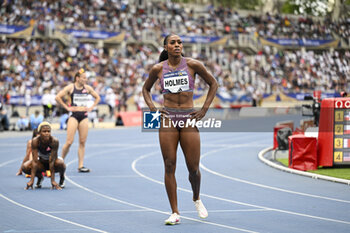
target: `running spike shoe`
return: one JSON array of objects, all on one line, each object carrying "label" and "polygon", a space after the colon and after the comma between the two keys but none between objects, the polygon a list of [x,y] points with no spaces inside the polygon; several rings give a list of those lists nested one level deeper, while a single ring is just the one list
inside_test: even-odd
[{"label": "running spike shoe", "polygon": [[180,215],[176,214],[178,213],[174,213],[172,214],[171,214],[169,218],[165,220],[165,225],[172,225],[179,224],[180,222]]},{"label": "running spike shoe", "polygon": [[194,204],[198,213],[198,216],[201,218],[206,218],[208,217],[208,213],[206,209],[201,200],[197,200],[193,202],[195,203]]}]

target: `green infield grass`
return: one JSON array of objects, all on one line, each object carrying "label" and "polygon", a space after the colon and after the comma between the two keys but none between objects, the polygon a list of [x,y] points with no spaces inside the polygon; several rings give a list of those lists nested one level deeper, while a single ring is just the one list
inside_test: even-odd
[{"label": "green infield grass", "polygon": [[[324,168],[320,167],[316,170],[311,170],[307,172],[329,176],[339,178],[346,179],[350,180],[350,167],[348,166],[346,167],[327,168]],[[284,158],[280,159],[276,159],[285,166],[288,167],[288,158]]]}]

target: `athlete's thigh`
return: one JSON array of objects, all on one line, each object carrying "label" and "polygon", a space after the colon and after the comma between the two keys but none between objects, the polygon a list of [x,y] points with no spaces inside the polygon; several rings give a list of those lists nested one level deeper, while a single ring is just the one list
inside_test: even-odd
[{"label": "athlete's thigh", "polygon": [[23,162],[22,168],[23,172],[27,174],[30,174],[31,172],[32,165],[32,161],[31,159],[29,160],[24,163]]},{"label": "athlete's thigh", "polygon": [[43,163],[44,162],[42,162],[39,160],[38,159],[37,166],[37,173],[40,173],[46,171],[45,166]]},{"label": "athlete's thigh", "polygon": [[159,141],[163,157],[164,160],[169,160],[176,161],[177,145],[178,147],[179,137],[179,131],[175,128],[171,128],[169,129],[160,129],[159,132]]},{"label": "athlete's thigh", "polygon": [[32,159],[28,160],[27,161],[23,163],[22,167],[31,168],[32,164]]},{"label": "athlete's thigh", "polygon": [[55,169],[55,171],[57,171],[62,168],[65,168],[64,160],[61,158],[57,158],[55,161],[54,165]]},{"label": "athlete's thigh", "polygon": [[67,141],[69,141],[73,142],[76,131],[78,127],[78,123],[77,119],[76,119],[73,117],[69,117],[67,124]]},{"label": "athlete's thigh", "polygon": [[88,134],[88,122],[89,124],[88,118],[86,118],[81,121],[80,122],[78,127],[79,135],[79,141],[81,141],[85,142],[87,138]]},{"label": "athlete's thigh", "polygon": [[199,165],[200,157],[200,137],[199,132],[197,128],[183,128],[180,132],[180,144],[185,157],[186,163],[188,168],[191,169],[197,169]]}]

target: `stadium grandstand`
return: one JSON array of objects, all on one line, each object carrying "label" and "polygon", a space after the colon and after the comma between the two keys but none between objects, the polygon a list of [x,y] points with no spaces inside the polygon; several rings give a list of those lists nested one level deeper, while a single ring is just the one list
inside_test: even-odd
[{"label": "stadium grandstand", "polygon": [[[252,104],[252,99],[259,99],[258,104],[280,101],[297,102],[315,91],[321,91],[324,97],[339,96],[340,92],[349,90],[350,70],[350,16],[342,13],[349,6],[342,1],[335,1],[336,9],[333,15],[321,17],[282,14],[278,13],[278,1],[260,1],[266,4],[258,6],[258,10],[251,11],[221,6],[218,1],[211,5],[208,1],[195,1],[188,3],[167,1],[123,0],[91,1],[87,0],[77,1],[26,1],[1,1],[0,28],[0,89],[2,105],[7,109],[10,116],[26,105],[30,108],[25,114],[30,115],[36,108],[42,105],[42,98],[45,93],[56,94],[63,86],[72,81],[74,72],[81,67],[87,68],[89,83],[102,97],[101,106],[106,105],[105,96],[111,88],[117,96],[117,104],[124,104],[131,111],[144,106],[139,97],[144,82],[152,65],[156,64],[164,36],[172,32],[179,34],[184,42],[185,55],[203,61],[218,81],[220,86],[214,103],[215,107],[232,107]],[[204,83],[196,83],[195,97],[200,101],[206,90]],[[160,95],[155,94],[154,99],[161,102]],[[55,116],[59,116],[62,112],[54,111]]]}]

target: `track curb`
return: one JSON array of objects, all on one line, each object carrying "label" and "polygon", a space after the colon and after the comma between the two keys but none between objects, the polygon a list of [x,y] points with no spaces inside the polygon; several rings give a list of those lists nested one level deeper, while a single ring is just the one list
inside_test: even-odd
[{"label": "track curb", "polygon": [[273,150],[273,147],[269,147],[262,150],[258,153],[258,158],[264,163],[270,166],[279,170],[280,170],[294,174],[305,176],[315,179],[319,179],[324,180],[350,185],[350,180],[349,180],[338,178],[322,175],[306,172],[294,169],[293,169],[280,165],[265,158],[265,154],[268,152]]}]

